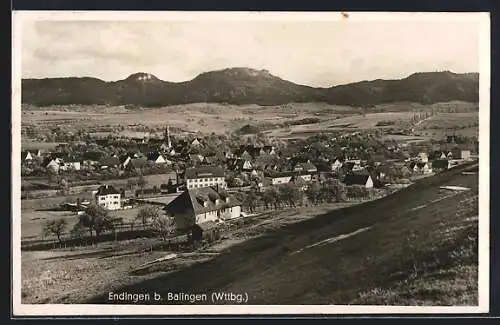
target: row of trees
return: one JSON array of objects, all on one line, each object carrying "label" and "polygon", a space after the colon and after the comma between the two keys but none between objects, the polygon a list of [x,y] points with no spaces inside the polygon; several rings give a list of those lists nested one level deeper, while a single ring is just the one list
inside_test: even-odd
[{"label": "row of trees", "polygon": [[347,198],[354,198],[359,199],[366,198],[370,195],[370,191],[362,185],[357,185],[347,186],[337,180],[333,179],[323,184],[313,183],[303,192],[297,185],[291,183],[275,186],[268,187],[263,193],[253,190],[246,193],[243,198],[243,204],[252,213],[256,210],[257,206],[263,206],[264,209],[279,209],[285,206],[294,207],[308,203],[315,205],[327,202],[342,202],[347,200]]},{"label": "row of trees", "polygon": [[[69,230],[69,223],[67,219],[61,219],[49,220],[44,224],[43,231],[43,236],[52,236],[57,237],[59,243],[63,243],[63,236],[68,235],[72,238],[84,238],[86,234],[97,243],[102,234],[107,231],[112,231],[115,235],[118,227],[124,225],[123,218],[110,216],[108,210],[92,202],[85,210],[83,214],[79,215],[76,224]],[[149,205],[141,208],[132,224],[132,229],[135,222],[141,222],[143,230],[150,230],[164,240],[170,236],[175,232],[175,224],[174,219],[166,215],[156,206],[150,206]]]}]

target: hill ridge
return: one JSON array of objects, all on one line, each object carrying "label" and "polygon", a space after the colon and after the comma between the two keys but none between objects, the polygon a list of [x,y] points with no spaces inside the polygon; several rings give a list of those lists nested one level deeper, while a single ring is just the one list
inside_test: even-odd
[{"label": "hill ridge", "polygon": [[22,103],[43,106],[71,104],[91,104],[161,106],[199,102],[215,102],[233,104],[245,104],[278,105],[293,102],[324,102],[332,104],[361,106],[400,101],[418,102],[428,104],[443,101],[459,100],[477,102],[479,97],[479,74],[474,72],[460,74],[449,71],[435,72],[418,72],[401,79],[383,79],[367,80],[328,87],[314,87],[295,83],[281,78],[264,69],[256,69],[245,67],[233,67],[201,73],[191,80],[180,82],[165,81],[148,72],[139,72],[131,74],[127,78],[115,81],[107,81],[87,76],[82,77],[34,78],[22,79]]}]

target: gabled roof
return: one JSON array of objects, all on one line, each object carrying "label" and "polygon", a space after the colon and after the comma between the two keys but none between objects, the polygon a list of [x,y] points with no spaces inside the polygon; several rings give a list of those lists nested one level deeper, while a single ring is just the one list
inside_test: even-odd
[{"label": "gabled roof", "polygon": [[[197,188],[185,190],[185,191],[166,206],[165,210],[169,213],[174,214],[183,213],[187,211],[192,211],[196,214],[204,213],[230,207],[238,206],[242,204],[237,199],[222,192],[217,192],[215,188],[211,187],[206,187],[204,188]],[[229,197],[229,202],[225,201],[226,197]],[[221,200],[216,204],[217,199]],[[207,205],[203,206],[206,201]]]},{"label": "gabled roof", "polygon": [[102,195],[115,194],[119,194],[121,193],[112,186],[110,185],[103,185],[98,188],[96,195]]},{"label": "gabled roof", "polygon": [[311,163],[300,163],[295,166],[296,169],[300,168],[305,171],[316,171],[317,169],[317,167]]},{"label": "gabled roof", "polygon": [[99,160],[99,164],[102,166],[116,166],[120,164],[120,160],[116,157],[106,157]]},{"label": "gabled roof", "polygon": [[155,151],[153,152],[151,152],[147,154],[147,159],[152,161],[156,161],[160,156],[162,156],[159,152]]},{"label": "gabled roof", "polygon": [[127,154],[128,155],[123,155],[119,157],[120,164],[124,164],[127,160],[128,159],[132,159],[133,156],[131,156]]},{"label": "gabled roof", "polygon": [[28,155],[29,154],[33,156],[33,154],[32,154],[28,151],[22,151],[21,154],[21,159],[24,160],[25,160]]},{"label": "gabled roof", "polygon": [[211,166],[207,166],[205,167],[191,168],[187,168],[185,172],[185,178],[188,179],[192,179],[206,177],[223,177],[225,176],[223,168]]},{"label": "gabled roof", "polygon": [[131,159],[131,160],[127,166],[127,167],[134,168],[140,168],[144,167],[147,163],[147,159],[143,157],[139,158],[137,158]]},{"label": "gabled roof", "polygon": [[366,174],[349,174],[351,175],[346,175],[343,182],[347,185],[365,185],[370,177],[370,175]]},{"label": "gabled roof", "polygon": [[98,161],[102,158],[104,154],[102,152],[94,151],[86,151],[88,152],[84,152],[83,155],[84,160],[89,160]]},{"label": "gabled roof", "polygon": [[433,161],[432,162],[432,167],[435,169],[447,169],[449,164],[449,161],[446,159],[437,159]]}]

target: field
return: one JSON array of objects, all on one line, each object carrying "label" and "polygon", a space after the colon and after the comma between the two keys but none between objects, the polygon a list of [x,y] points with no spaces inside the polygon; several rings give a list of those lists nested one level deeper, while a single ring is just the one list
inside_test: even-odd
[{"label": "field", "polygon": [[[117,285],[116,279],[120,279],[120,284],[131,284],[153,278],[163,273],[163,269],[152,269],[146,270],[140,274],[136,274],[132,271],[144,263],[163,256],[168,252],[158,246],[158,240],[144,238],[134,240],[100,243],[95,246],[67,249],[56,249],[48,251],[22,251],[23,302],[30,303],[81,302],[106,290],[110,290]],[[272,212],[263,214],[246,221],[244,226],[235,228],[225,235],[225,239],[212,246],[207,250],[194,253],[186,253],[178,258],[167,268],[173,270],[187,267],[193,264],[206,261],[215,255],[247,239],[284,226],[312,218],[317,214],[351,205],[349,202],[344,204],[331,204],[318,207],[301,208],[301,210],[289,209],[280,212],[279,216]],[[137,211],[127,210],[131,213],[130,218],[135,216]],[[51,216],[60,216],[55,213]]]},{"label": "field", "polygon": [[434,138],[440,138],[453,133],[464,136],[473,137],[479,137],[479,116],[478,112],[468,112],[466,113],[440,113],[429,118],[419,124],[415,131],[415,134],[426,136],[430,136]]},{"label": "field", "polygon": [[[452,107],[459,111],[469,111],[474,109],[475,103],[452,102],[429,105],[424,105],[409,103],[383,104],[371,109],[365,116],[360,115],[360,109],[346,106],[337,106],[320,103],[292,103],[287,105],[275,106],[241,105],[224,105],[212,103],[203,103],[171,106],[159,108],[141,109],[128,109],[121,107],[80,106],[47,108],[24,108],[22,118],[23,126],[31,125],[46,126],[66,125],[74,129],[93,129],[106,126],[135,126],[140,124],[156,128],[163,128],[167,123],[172,127],[179,128],[187,132],[222,133],[235,131],[248,124],[257,126],[268,131],[270,136],[274,136],[287,138],[298,137],[321,131],[375,128],[385,128],[376,124],[380,121],[409,121],[413,111],[447,110]],[[319,118],[322,122],[308,125],[295,125],[288,127],[281,126],[286,122],[293,122],[307,118]],[[470,113],[456,113],[472,116],[478,116],[477,112]]]},{"label": "field", "polygon": [[[141,264],[170,253],[157,248],[148,239],[102,244],[97,247],[80,250],[64,250],[22,252],[23,303],[75,303],[88,302],[107,303],[107,292],[186,292],[208,292],[223,290],[248,293],[251,304],[368,304],[477,305],[477,241],[477,174],[462,175],[459,168],[441,175],[424,179],[412,186],[383,199],[350,207],[328,206],[288,209],[249,219],[224,235],[223,239],[213,246],[194,253],[187,253],[139,272],[135,271]],[[472,190],[458,192],[440,189],[444,185],[466,186]],[[226,272],[229,264],[232,271]]]}]

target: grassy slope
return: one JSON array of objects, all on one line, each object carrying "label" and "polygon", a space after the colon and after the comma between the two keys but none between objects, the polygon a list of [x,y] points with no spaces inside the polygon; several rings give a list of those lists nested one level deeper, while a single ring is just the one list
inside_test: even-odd
[{"label": "grassy slope", "polygon": [[[128,287],[122,288],[128,292],[187,292],[210,292],[216,290],[225,290],[248,293],[251,304],[426,304],[477,304],[477,251],[474,245],[477,232],[477,203],[474,198],[477,194],[477,175],[462,175],[455,173],[427,180],[384,199],[360,206],[332,212],[243,243],[210,261]],[[333,243],[305,249],[305,247],[329,238],[351,233],[365,227],[372,227],[366,231]],[[462,193],[452,196],[438,187],[447,184],[473,187],[472,191]],[[106,303],[105,296],[95,297],[91,302]]]}]

